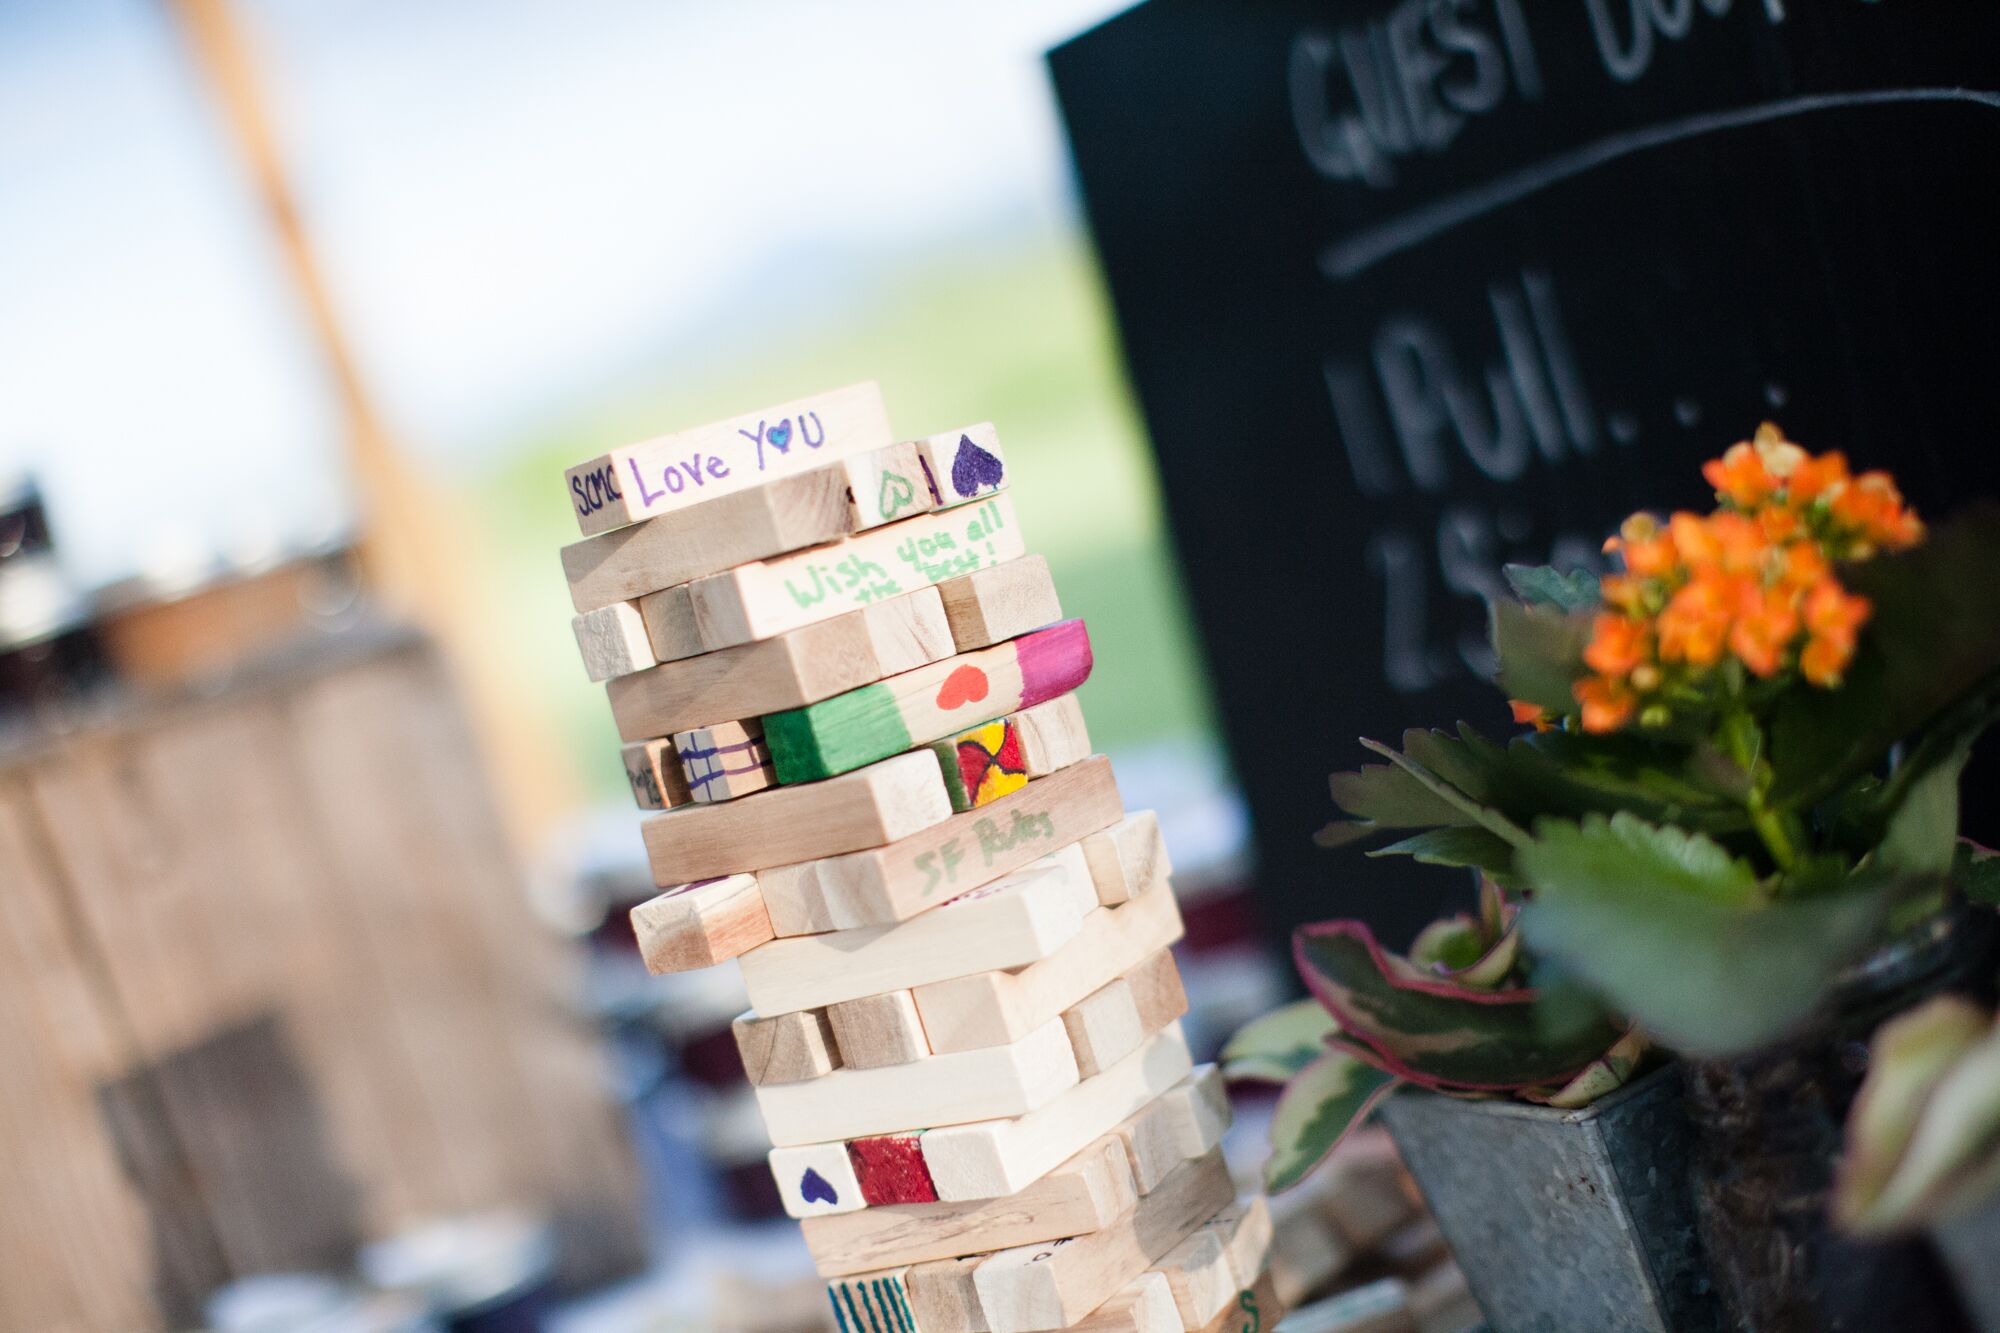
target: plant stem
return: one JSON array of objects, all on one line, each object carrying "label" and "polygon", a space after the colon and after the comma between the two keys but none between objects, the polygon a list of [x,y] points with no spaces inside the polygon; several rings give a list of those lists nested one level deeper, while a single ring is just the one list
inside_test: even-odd
[{"label": "plant stem", "polygon": [[1797,853],[1782,813],[1765,808],[1760,794],[1753,794],[1747,808],[1753,825],[1779,869],[1788,872],[1796,866]]}]

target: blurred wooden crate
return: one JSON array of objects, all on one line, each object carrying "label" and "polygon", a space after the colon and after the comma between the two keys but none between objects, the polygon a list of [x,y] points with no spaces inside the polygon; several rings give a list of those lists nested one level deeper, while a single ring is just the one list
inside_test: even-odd
[{"label": "blurred wooden crate", "polygon": [[439,662],[415,636],[374,632],[321,642],[312,661],[241,677],[218,697],[146,705],[0,758],[0,1328],[148,1329],[191,1322],[210,1288],[247,1271],[344,1265],[356,1240],[428,1214],[518,1202],[552,1211],[564,1231],[566,1274],[581,1282],[627,1270],[642,1256],[633,1167],[590,1035],[564,1012],[561,945],[532,919],[472,741]]}]

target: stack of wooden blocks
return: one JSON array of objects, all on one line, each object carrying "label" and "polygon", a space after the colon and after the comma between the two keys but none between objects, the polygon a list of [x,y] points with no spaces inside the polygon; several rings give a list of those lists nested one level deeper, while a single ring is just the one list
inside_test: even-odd
[{"label": "stack of wooden blocks", "polygon": [[631,914],[649,968],[668,973],[738,960],[753,1008],[734,1030],[772,1144],[769,1165],[828,1287],[837,1327],[849,1333],[1008,1333],[1272,1328],[1281,1313],[1268,1276],[1271,1218],[1260,1197],[1239,1202],[1218,1145],[1230,1112],[1217,1070],[1193,1065],[1179,1021],[1187,1002],[1170,948],[1183,932],[1156,818],[1125,811],[1107,759],[1092,754],[1075,691],[1093,664],[1084,624],[1064,618],[1045,561],[1027,553],[1011,502],[1005,458],[990,424],[898,443],[875,385],[866,383],[613,451],[565,474],[585,540],[563,550],[585,665],[607,686],[633,788],[658,894]]}]

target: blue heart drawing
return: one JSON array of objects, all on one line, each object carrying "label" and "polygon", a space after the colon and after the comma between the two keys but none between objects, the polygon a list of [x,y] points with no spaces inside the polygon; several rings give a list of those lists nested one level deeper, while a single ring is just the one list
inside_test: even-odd
[{"label": "blue heart drawing", "polygon": [[807,1204],[818,1203],[834,1205],[839,1203],[838,1191],[813,1168],[807,1168],[800,1179],[800,1195]]},{"label": "blue heart drawing", "polygon": [[969,436],[962,435],[958,452],[952,466],[952,484],[958,496],[970,498],[984,488],[997,487],[1005,480],[1005,468],[1000,459],[976,445]]},{"label": "blue heart drawing", "polygon": [[782,452],[787,451],[793,432],[792,424],[789,419],[785,419],[769,429],[766,439],[770,446]]}]

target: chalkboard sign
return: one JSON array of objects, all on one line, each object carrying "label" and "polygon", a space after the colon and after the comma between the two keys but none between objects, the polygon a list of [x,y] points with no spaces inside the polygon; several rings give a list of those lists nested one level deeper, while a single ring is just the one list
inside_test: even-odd
[{"label": "chalkboard sign", "polygon": [[[1050,61],[1133,378],[1160,461],[1170,516],[1256,832],[1271,926],[1359,911],[1402,939],[1460,887],[1444,873],[1315,849],[1309,835],[1331,815],[1325,774],[1366,758],[1353,739],[1466,718],[1496,733],[1509,725],[1487,673],[1483,602],[1505,561],[1586,563],[1627,511],[1709,504],[1696,467],[1771,416],[1812,449],[1844,448],[1858,466],[1891,466],[1927,515],[2000,482],[2000,5],[1962,0],[1433,0],[1234,4],[1152,0],[1053,52]],[[1967,817],[1991,824],[1990,783]]]}]

